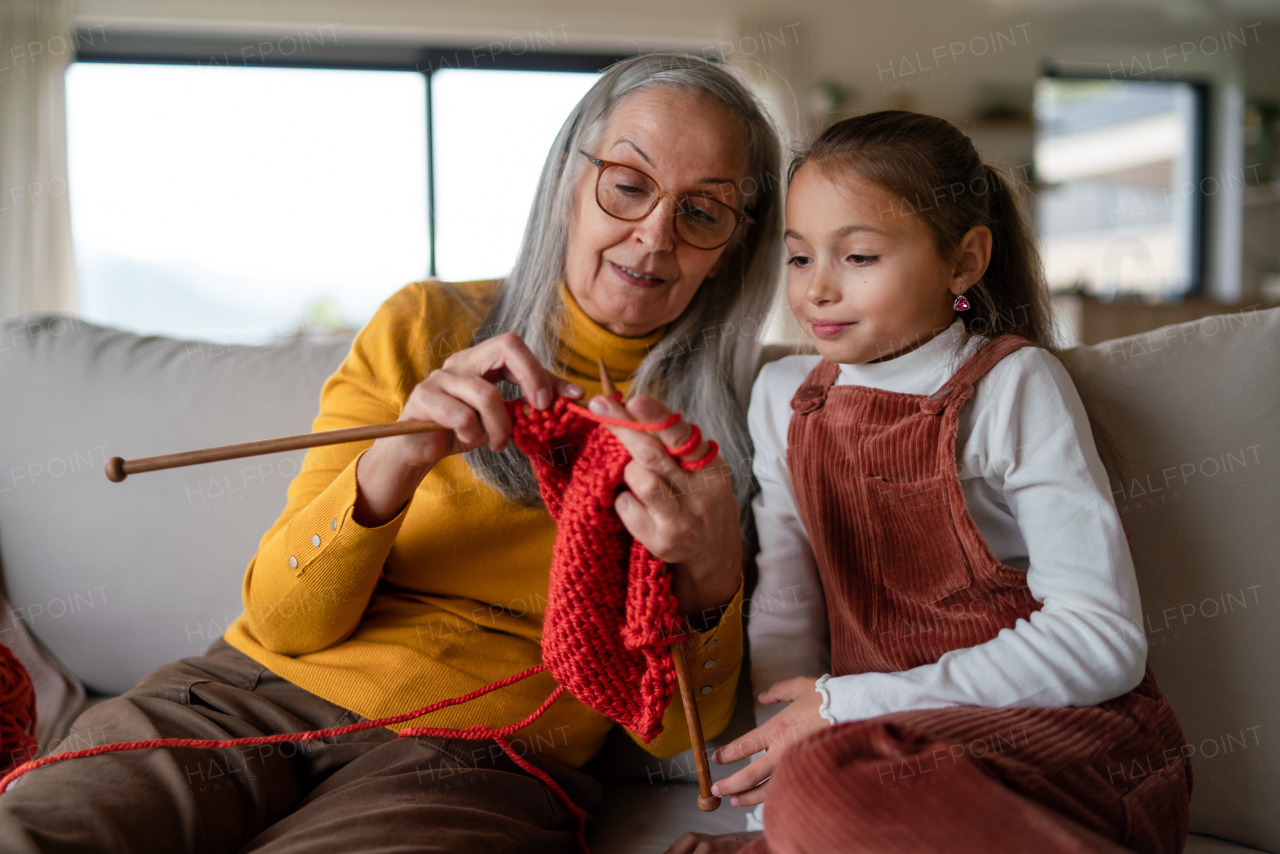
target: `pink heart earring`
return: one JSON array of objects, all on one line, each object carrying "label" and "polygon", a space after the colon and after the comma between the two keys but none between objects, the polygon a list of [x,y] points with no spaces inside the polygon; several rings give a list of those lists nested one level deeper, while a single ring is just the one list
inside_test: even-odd
[{"label": "pink heart earring", "polygon": [[962,294],[957,295],[953,303],[953,309],[958,312],[962,312],[967,310],[970,308],[970,304],[966,297]]}]

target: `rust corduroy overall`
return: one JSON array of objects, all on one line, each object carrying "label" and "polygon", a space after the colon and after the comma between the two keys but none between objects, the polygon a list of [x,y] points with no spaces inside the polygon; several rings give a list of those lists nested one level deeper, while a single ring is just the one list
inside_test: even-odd
[{"label": "rust corduroy overall", "polygon": [[[1140,685],[1120,696],[1094,706],[1065,708],[955,706],[892,713],[834,726],[799,741],[785,753],[767,789],[765,837],[747,846],[749,852],[865,852],[1115,852],[1120,848],[1162,854],[1180,853],[1187,837],[1191,772],[1179,723],[1148,666]],[[901,671],[936,662],[948,651],[983,643],[1040,608],[1026,584],[1026,572],[997,561],[968,511],[954,464],[959,412],[981,376],[1008,353],[1035,343],[1013,334],[989,340],[933,395],[910,394],[854,385],[833,385],[840,366],[823,359],[793,396],[787,457],[802,519],[814,550],[826,597],[831,637],[832,675]]]}]

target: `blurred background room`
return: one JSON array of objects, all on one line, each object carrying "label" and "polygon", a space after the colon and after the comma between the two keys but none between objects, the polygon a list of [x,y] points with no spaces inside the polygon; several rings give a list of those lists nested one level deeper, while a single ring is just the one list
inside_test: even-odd
[{"label": "blurred background room", "polygon": [[[244,345],[358,329],[403,283],[431,276],[452,280],[502,277],[510,268],[546,149],[570,108],[609,62],[640,52],[674,48],[742,67],[759,84],[794,140],[841,115],[896,107],[943,116],[971,135],[983,157],[1027,182],[1064,344],[1093,343],[1211,314],[1280,305],[1280,3],[1275,0],[981,0],[870,2],[731,0],[620,2],[613,0],[406,2],[398,0],[0,0],[0,317],[45,310],[74,312],[92,322],[145,333]],[[776,312],[768,338],[785,342],[798,334],[787,312]]]}]

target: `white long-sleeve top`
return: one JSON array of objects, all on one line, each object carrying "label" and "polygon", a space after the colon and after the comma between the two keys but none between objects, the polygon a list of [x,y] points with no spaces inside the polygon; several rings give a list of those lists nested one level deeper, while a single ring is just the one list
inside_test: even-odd
[{"label": "white long-sleeve top", "polygon": [[[1042,607],[985,643],[948,652],[935,663],[900,672],[852,674],[819,680],[823,717],[830,723],[860,720],[891,712],[958,705],[1063,707],[1093,705],[1120,695],[1140,683],[1148,653],[1132,556],[1080,398],[1063,364],[1041,348],[1023,347],[1007,355],[977,381],[974,394],[961,409],[956,440],[956,468],[968,510],[997,560],[1026,571],[1029,590]],[[830,663],[826,606],[814,555],[800,517],[785,454],[792,397],[820,356],[790,356],[764,366],[754,386],[747,419],[755,449],[753,469],[761,489],[753,505],[759,535],[758,584],[751,598],[748,629],[753,685],[757,695],[776,681],[796,676],[826,674]],[[974,339],[959,356],[955,349],[962,322],[958,317],[949,328],[910,352],[880,363],[842,364],[835,385],[859,385],[913,394],[932,394],[982,342]],[[759,726],[788,704],[762,705],[757,700],[754,715]],[[763,828],[763,804],[748,815],[748,831]]]}]

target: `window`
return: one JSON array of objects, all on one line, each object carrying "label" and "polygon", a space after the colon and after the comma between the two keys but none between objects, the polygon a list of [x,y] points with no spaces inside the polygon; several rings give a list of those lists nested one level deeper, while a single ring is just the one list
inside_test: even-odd
[{"label": "window", "polygon": [[369,51],[353,59],[349,45],[334,67],[325,67],[322,48],[304,57],[312,67],[226,62],[237,50],[150,42],[131,50],[127,38],[125,56],[82,52],[67,77],[69,186],[82,314],[92,321],[145,333],[255,344],[320,328],[359,329],[383,300],[407,282],[434,275],[453,280],[501,277],[511,268],[546,153],[569,111],[596,79],[613,57],[531,57],[511,68],[461,67],[430,51]]},{"label": "window", "polygon": [[76,260],[83,315],[92,320],[144,332],[253,343],[328,319],[350,324],[369,317],[391,287],[427,275],[428,255],[424,77],[405,72],[75,63],[68,72],[68,166]]},{"label": "window", "polygon": [[1143,82],[1051,77],[1039,80],[1035,93],[1035,171],[1042,188],[1037,193],[1037,224],[1047,276],[1055,291],[1076,290],[1108,298],[1124,293],[1162,299],[1200,288],[1202,136],[1202,97],[1198,86],[1183,82]]},{"label": "window", "polygon": [[432,74],[432,96],[437,249],[437,273],[442,279],[458,281],[501,277],[511,270],[547,153],[568,114],[599,76],[595,73],[444,69]]}]

